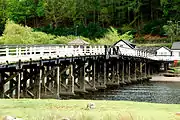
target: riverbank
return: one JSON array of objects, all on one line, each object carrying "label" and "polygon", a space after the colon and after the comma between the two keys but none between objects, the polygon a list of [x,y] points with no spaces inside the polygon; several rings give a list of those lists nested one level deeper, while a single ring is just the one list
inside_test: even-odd
[{"label": "riverbank", "polygon": [[150,81],[161,82],[180,82],[180,77],[166,77],[162,75],[154,75],[154,77],[153,75],[151,80],[150,78]]},{"label": "riverbank", "polygon": [[[139,102],[117,101],[110,101],[100,100],[96,101],[88,100],[59,100],[47,99],[42,100],[24,99],[17,100],[9,99],[8,100],[2,99],[4,100],[0,100],[0,116],[1,116],[0,120],[1,120],[4,115],[9,115],[17,117],[23,118],[23,120],[60,120],[64,117],[67,117],[71,119],[69,120],[171,120],[180,120],[180,117],[175,113],[180,111],[180,106],[176,104],[161,104],[147,103]],[[91,102],[95,103],[96,107],[95,109],[88,110],[86,109],[86,105]]]}]

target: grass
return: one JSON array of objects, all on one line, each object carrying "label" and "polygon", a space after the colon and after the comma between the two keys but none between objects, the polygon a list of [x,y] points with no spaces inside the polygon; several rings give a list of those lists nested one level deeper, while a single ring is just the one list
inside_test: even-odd
[{"label": "grass", "polygon": [[[61,120],[61,118],[66,117],[70,118],[70,120],[180,120],[180,117],[176,115],[175,116],[176,112],[180,111],[180,105],[172,104],[161,104],[147,103],[139,102],[117,101],[108,101],[100,100],[102,101],[80,100],[65,100],[45,99],[41,100],[25,99],[15,100],[17,99],[1,99],[0,102],[0,120],[6,115],[9,115],[22,118],[25,120]],[[88,102],[93,102],[97,105],[95,109],[88,110],[87,111],[86,106]]]},{"label": "grass", "polygon": [[172,70],[168,70],[171,72],[176,74],[180,74],[180,66],[176,67],[171,67]]}]

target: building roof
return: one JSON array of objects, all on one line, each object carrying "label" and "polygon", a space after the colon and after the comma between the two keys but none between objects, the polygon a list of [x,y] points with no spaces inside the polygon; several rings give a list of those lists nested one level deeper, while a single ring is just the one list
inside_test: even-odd
[{"label": "building roof", "polygon": [[68,42],[68,45],[88,45],[89,43],[79,38],[76,39],[70,42]]},{"label": "building roof", "polygon": [[156,51],[160,48],[158,47],[147,46],[144,46],[140,47],[135,48],[142,51],[151,52],[149,53],[154,53],[155,55]]},{"label": "building roof", "polygon": [[116,42],[113,46],[117,46],[115,45],[122,41],[123,42],[131,48],[134,49],[136,45],[127,40],[120,40]]},{"label": "building roof", "polygon": [[170,52],[171,52],[171,48],[170,50],[169,48],[164,46],[160,47],[150,46],[141,46],[143,47],[139,47],[136,49],[140,50],[152,53],[152,54],[156,54],[156,51],[163,47],[164,48],[168,50]]},{"label": "building roof", "polygon": [[171,49],[174,50],[180,50],[180,42],[174,42],[172,45]]},{"label": "building roof", "polygon": [[165,46],[160,47],[159,49],[163,47],[169,51],[171,52],[171,49]]}]

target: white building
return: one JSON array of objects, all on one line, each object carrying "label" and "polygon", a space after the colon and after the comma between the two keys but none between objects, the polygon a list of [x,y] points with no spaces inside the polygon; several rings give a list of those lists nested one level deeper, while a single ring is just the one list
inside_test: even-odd
[{"label": "white building", "polygon": [[114,46],[118,46],[120,48],[121,54],[126,55],[135,56],[137,54],[135,48],[137,46],[128,41],[124,40],[120,40],[113,45]]},{"label": "white building", "polygon": [[163,47],[165,46],[161,47],[156,50],[156,54],[155,54],[157,58],[157,59],[162,60],[172,61],[173,60],[172,53],[171,49],[170,49],[167,47]]},{"label": "white building", "polygon": [[180,60],[180,42],[174,42],[171,48],[172,54],[173,59],[176,60]]},{"label": "white building", "polygon": [[133,49],[137,46],[129,41],[125,40],[120,40],[113,45],[116,46],[117,46],[130,49]]}]

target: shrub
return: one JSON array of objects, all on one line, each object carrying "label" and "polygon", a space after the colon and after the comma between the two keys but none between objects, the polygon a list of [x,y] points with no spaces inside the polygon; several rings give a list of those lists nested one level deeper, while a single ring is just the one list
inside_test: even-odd
[{"label": "shrub", "polygon": [[48,34],[46,34],[42,32],[33,32],[33,29],[29,27],[16,24],[15,23],[11,21],[7,21],[7,24],[6,24],[2,39],[1,38],[1,43],[4,44],[47,44],[51,42],[55,37],[55,36]]}]

